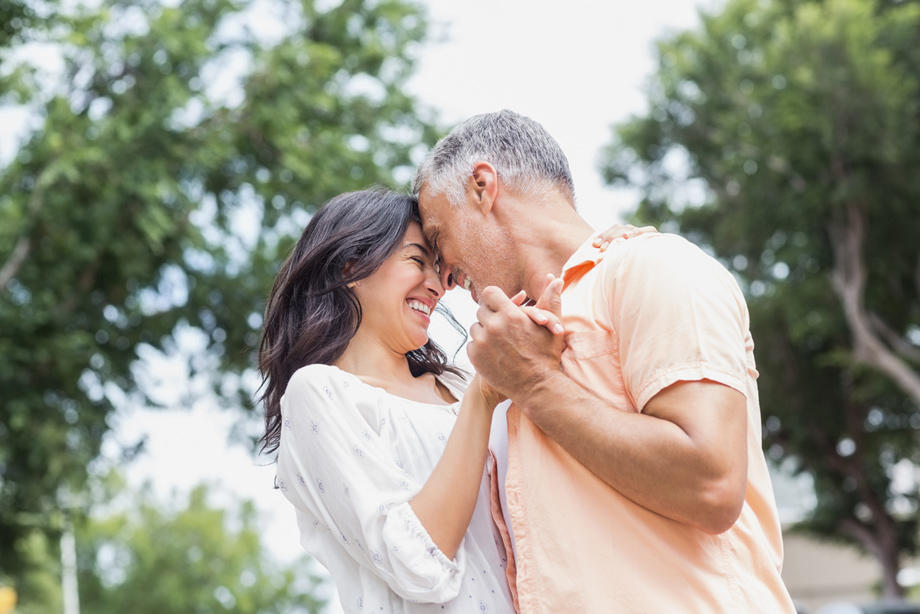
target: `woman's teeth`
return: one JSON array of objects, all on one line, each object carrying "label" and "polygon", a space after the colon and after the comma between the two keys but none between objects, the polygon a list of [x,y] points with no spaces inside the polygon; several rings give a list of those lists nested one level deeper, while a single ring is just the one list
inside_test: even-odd
[{"label": "woman's teeth", "polygon": [[431,312],[431,308],[426,304],[419,301],[408,301],[410,308],[414,309],[423,313],[430,316]]},{"label": "woman's teeth", "polygon": [[471,287],[472,283],[471,279],[467,276],[464,280],[463,286],[465,290],[469,291]]}]

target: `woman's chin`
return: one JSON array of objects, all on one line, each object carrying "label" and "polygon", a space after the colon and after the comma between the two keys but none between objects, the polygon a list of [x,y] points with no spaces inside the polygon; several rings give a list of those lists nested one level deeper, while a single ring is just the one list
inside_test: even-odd
[{"label": "woman's chin", "polygon": [[429,336],[427,334],[423,336],[413,337],[411,345],[413,346],[413,350],[419,349],[426,345],[429,340]]}]

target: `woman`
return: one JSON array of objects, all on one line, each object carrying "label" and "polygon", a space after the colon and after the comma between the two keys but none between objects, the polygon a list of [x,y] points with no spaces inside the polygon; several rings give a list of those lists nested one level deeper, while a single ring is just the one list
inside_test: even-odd
[{"label": "woman", "polygon": [[423,237],[415,201],[407,196],[375,190],[343,194],[333,199],[315,214],[277,277],[269,299],[260,354],[266,412],[265,449],[278,452],[277,485],[296,509],[302,545],[333,574],[345,612],[512,612],[502,551],[491,520],[488,476],[484,472],[492,410],[500,400],[475,376],[467,387],[458,370],[449,366],[443,353],[427,338],[429,319],[443,293],[434,254]]}]

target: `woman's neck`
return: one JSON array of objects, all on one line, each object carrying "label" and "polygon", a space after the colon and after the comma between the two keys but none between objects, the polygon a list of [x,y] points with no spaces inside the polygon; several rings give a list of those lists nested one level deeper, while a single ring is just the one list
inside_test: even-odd
[{"label": "woman's neck", "polygon": [[379,339],[365,334],[359,329],[339,359],[334,362],[335,366],[356,376],[366,383],[379,387],[394,395],[426,403],[439,404],[450,403],[454,401],[450,393],[431,376],[414,377],[411,372],[408,360],[404,354],[391,349]]},{"label": "woman's neck", "polygon": [[366,378],[397,383],[409,383],[414,379],[409,368],[409,364],[405,354],[392,350],[378,339],[370,337],[359,329],[335,364],[338,367],[362,378]]}]

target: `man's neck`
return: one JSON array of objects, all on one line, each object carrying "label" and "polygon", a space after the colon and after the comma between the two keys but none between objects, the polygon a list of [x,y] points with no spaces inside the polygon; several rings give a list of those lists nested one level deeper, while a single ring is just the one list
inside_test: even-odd
[{"label": "man's neck", "polygon": [[521,262],[524,273],[523,286],[529,298],[538,299],[546,284],[546,275],[550,273],[557,276],[561,274],[563,266],[574,253],[594,232],[593,228],[572,209],[554,208],[555,215],[545,216],[531,226],[533,232],[527,236],[519,238],[521,245]]}]

